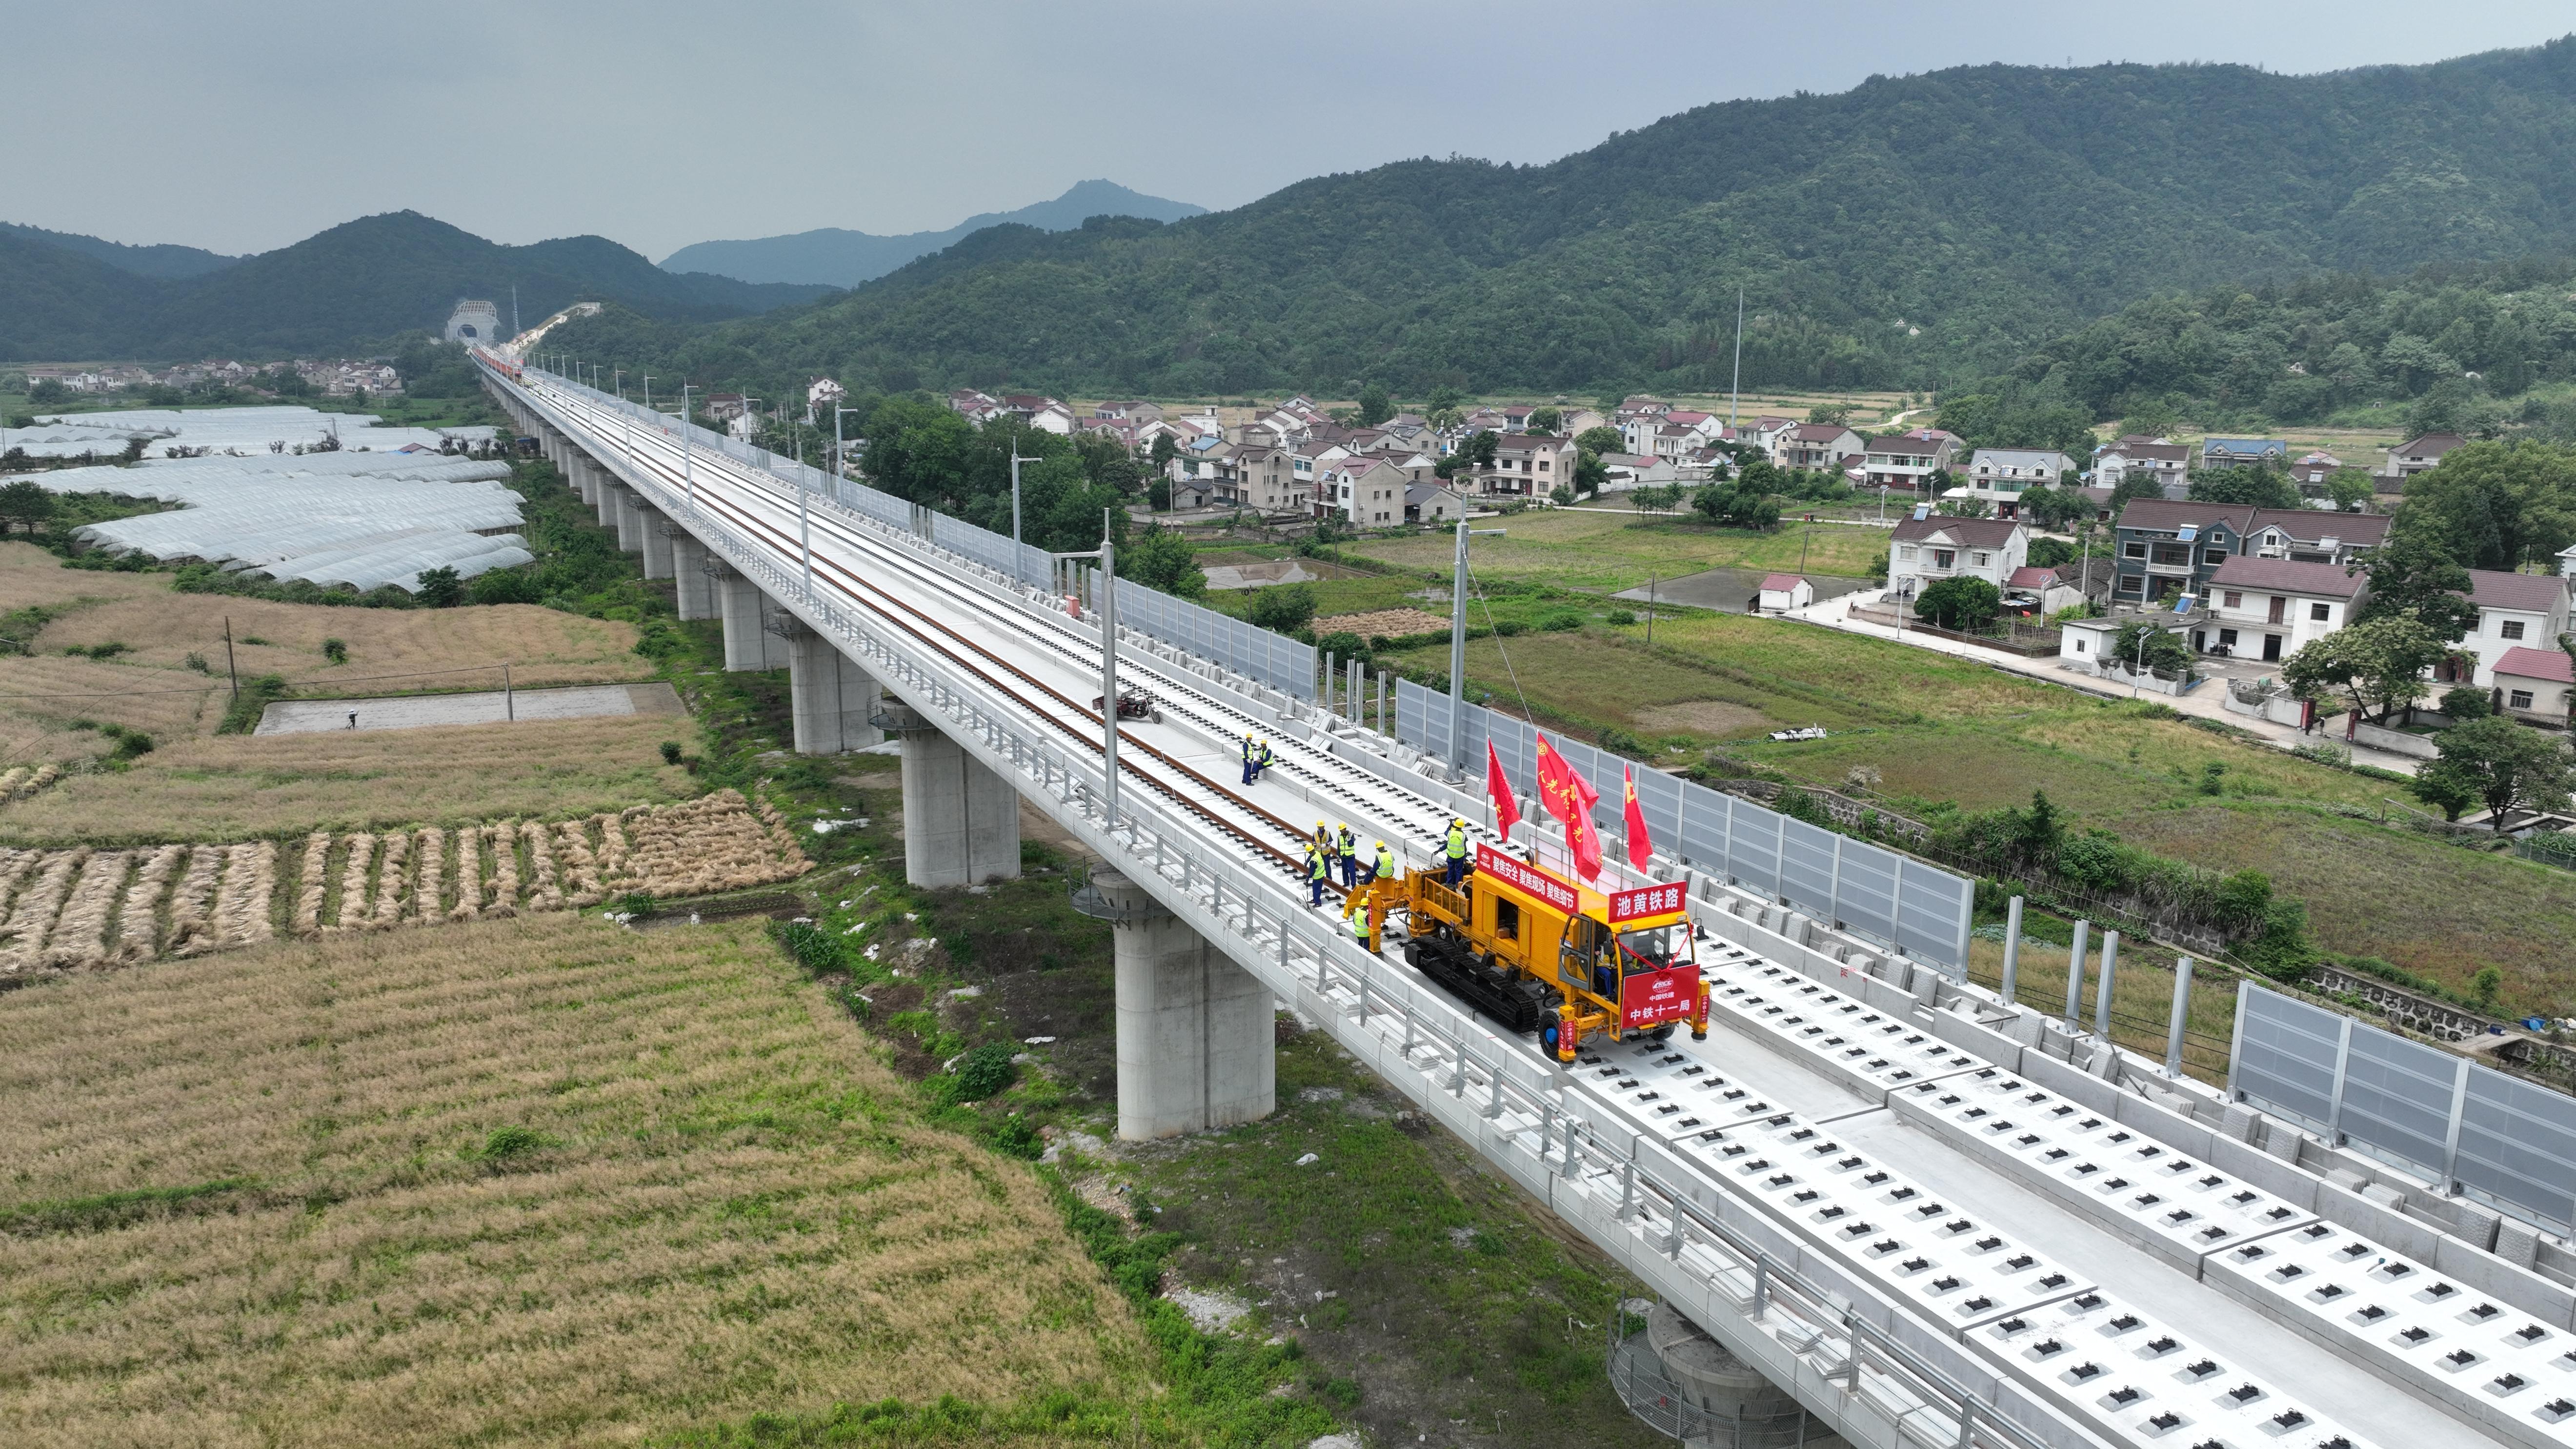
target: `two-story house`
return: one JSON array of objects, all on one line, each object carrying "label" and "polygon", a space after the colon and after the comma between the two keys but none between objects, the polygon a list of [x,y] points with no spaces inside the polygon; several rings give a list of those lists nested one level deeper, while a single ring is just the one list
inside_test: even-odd
[{"label": "two-story house", "polygon": [[1263,445],[1237,445],[1234,458],[1234,486],[1241,504],[1267,514],[1308,513],[1314,493],[1313,484],[1296,479],[1287,449]]},{"label": "two-story house", "polygon": [[2347,625],[2368,595],[2368,576],[2332,563],[2241,555],[2231,555],[2212,572],[2208,584],[2211,621],[2192,629],[2191,642],[2196,651],[2223,650],[2233,656],[2279,662],[2310,642]]},{"label": "two-story house", "polygon": [[1788,429],[1777,437],[1772,448],[1774,462],[1779,467],[1804,471],[1840,471],[1853,460],[1865,456],[1866,446],[1858,434],[1850,428],[1834,424],[1800,424]]},{"label": "two-story house", "polygon": [[2405,441],[2390,449],[2381,472],[2383,478],[2396,481],[2402,486],[2387,491],[2402,491],[2403,480],[2436,467],[2448,452],[2465,444],[2466,438],[2454,433],[2429,433]]},{"label": "two-story house", "polygon": [[1407,491],[1411,482],[1403,468],[1381,453],[1347,455],[1320,473],[1315,496],[1317,517],[1336,513],[1355,528],[1391,527],[1406,521]]},{"label": "two-story house", "polygon": [[2576,662],[2561,648],[2516,647],[2506,650],[2494,667],[2494,688],[2500,710],[2530,722],[2564,727],[2571,723],[2571,694],[2576,694]]},{"label": "two-story house", "polygon": [[2256,467],[2285,462],[2288,458],[2288,442],[2278,439],[2209,437],[2202,442],[2196,467],[2202,470],[2237,467]]},{"label": "two-story house", "polygon": [[1545,497],[1561,484],[1573,483],[1577,451],[1570,438],[1541,434],[1507,434],[1499,441],[1492,469],[1479,471],[1475,483],[1484,494]]},{"label": "two-story house", "polygon": [[[2550,576],[2472,569],[2470,601],[2478,608],[2478,625],[2454,647],[2454,657],[2435,670],[2435,679],[2495,686],[2497,671],[2508,651],[2519,648],[2558,649],[2558,636],[2570,629],[2570,598],[2567,579]],[[2474,660],[2474,673],[2464,667]]]},{"label": "two-story house", "polygon": [[1003,416],[1014,418],[1037,430],[1069,436],[1076,430],[1074,414],[1066,404],[1051,397],[1036,395],[1007,395],[1000,399]]},{"label": "two-story house", "polygon": [[2064,452],[2053,450],[1978,449],[1973,453],[1965,473],[1968,496],[1994,503],[2001,517],[2017,517],[2022,493],[2035,486],[2054,486],[2061,477],[2076,471],[2075,461]]},{"label": "two-story house", "polygon": [[2096,458],[2096,483],[2115,488],[2132,474],[2142,472],[2156,479],[2170,499],[2181,499],[2187,491],[2188,449],[2182,445],[2123,441],[2106,448]]},{"label": "two-story house", "polygon": [[2254,524],[2253,507],[2155,499],[2130,500],[2115,525],[2117,547],[2112,597],[2115,603],[2162,603],[2186,593],[2205,598],[2208,581],[2219,566],[2239,551]]},{"label": "two-story house", "polygon": [[1893,532],[1890,547],[1889,588],[1898,595],[1909,599],[1931,584],[1950,577],[1969,576],[1985,579],[2001,591],[2027,562],[2029,532],[2025,524],[2006,520],[1942,516],[1918,510],[1919,515],[1900,522]]},{"label": "two-story house", "polygon": [[1932,473],[1947,468],[1954,459],[1954,445],[1947,435],[1932,438],[1910,433],[1868,439],[1863,448],[1865,481],[1868,486],[1882,486],[1917,491],[1925,488]]}]

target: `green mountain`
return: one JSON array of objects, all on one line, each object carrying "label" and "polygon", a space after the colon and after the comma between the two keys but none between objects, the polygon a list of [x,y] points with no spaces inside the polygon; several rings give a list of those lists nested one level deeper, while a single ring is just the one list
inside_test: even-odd
[{"label": "green mountain", "polygon": [[1113,215],[1172,221],[1206,213],[1203,207],[1146,195],[1104,179],[1079,182],[1059,197],[1005,213],[979,214],[947,230],[885,236],[833,228],[753,240],[701,242],[678,250],[660,264],[668,270],[708,272],[749,281],[821,283],[846,288],[883,275],[919,257],[943,250],[977,231],[996,225],[1017,224],[1050,231],[1071,230],[1093,215]]},{"label": "green mountain", "polygon": [[2576,38],[2450,61],[2297,77],[2232,66],[1974,67],[1865,83],[1845,93],[1702,106],[1539,167],[1424,159],[1305,181],[1237,210],[1170,223],[1094,219],[1071,233],[995,226],[839,298],[703,330],[658,329],[607,316],[563,338],[577,352],[621,344],[706,377],[828,370],[859,386],[974,385],[1195,395],[1382,381],[1411,392],[1448,382],[1483,390],[1726,385],[1739,285],[1746,296],[1745,381],[1809,387],[1927,385],[2004,366],[2029,346],[2146,295],[2218,284],[2548,252],[2576,241]]},{"label": "green mountain", "polygon": [[652,318],[705,323],[829,295],[830,287],[751,284],[713,275],[668,273],[631,250],[593,235],[503,247],[415,212],[365,217],[199,277],[165,280],[135,275],[69,248],[0,235],[0,360],[190,357],[216,353],[261,357],[344,350],[377,344],[405,331],[442,326],[457,298],[484,296],[507,306],[515,285],[520,315],[531,323],[576,300],[609,298]]},{"label": "green mountain", "polygon": [[241,259],[197,248],[173,244],[130,245],[79,234],[66,233],[0,221],[0,233],[24,240],[46,243],[82,253],[122,270],[143,276],[170,279],[202,275],[231,265]]}]

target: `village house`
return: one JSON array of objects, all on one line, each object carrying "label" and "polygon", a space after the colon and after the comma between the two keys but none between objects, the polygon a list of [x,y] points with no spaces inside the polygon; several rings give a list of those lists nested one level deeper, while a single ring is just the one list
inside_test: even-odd
[{"label": "village house", "polygon": [[2125,603],[2162,603],[2182,593],[2205,597],[2208,580],[2221,564],[2241,550],[2242,541],[2252,529],[2256,510],[2250,507],[2157,499],[2135,499],[2128,503],[2115,527],[2117,548],[2112,599]]},{"label": "village house", "polygon": [[2070,573],[2070,565],[2053,568],[2027,565],[2011,573],[2004,585],[2005,607],[2032,614],[2049,615],[2083,602],[2085,598],[2078,581],[2080,575]]},{"label": "village house", "polygon": [[1814,602],[1815,591],[1811,582],[1801,576],[1779,573],[1766,575],[1757,590],[1756,605],[1760,612],[1777,613],[1804,608]]},{"label": "village house", "polygon": [[2319,496],[2319,491],[2332,475],[2343,467],[2342,461],[2334,454],[2320,450],[2307,453],[2290,464],[2287,475],[2310,496]]},{"label": "village house", "polygon": [[1669,457],[1652,457],[1629,453],[1603,453],[1599,458],[1604,470],[1604,490],[1654,486],[1678,481],[1681,475],[1679,462]]},{"label": "village house", "polygon": [[2156,479],[2169,499],[2181,500],[2187,491],[2188,449],[2180,445],[2124,441],[2112,445],[2096,456],[2095,482],[2115,488],[2132,473],[2142,472]]},{"label": "village house", "polygon": [[1233,458],[1235,501],[1268,515],[1309,512],[1315,493],[1312,483],[1295,478],[1287,450],[1271,446],[1239,445]]},{"label": "village house", "polygon": [[2368,515],[2306,509],[2257,509],[2249,520],[2242,551],[2251,555],[2310,563],[2349,564],[2358,556],[2384,543],[2393,519],[2388,515]]},{"label": "village house", "polygon": [[2380,475],[2384,480],[2392,480],[2401,486],[2392,489],[2381,483],[2380,491],[2402,491],[2403,480],[2436,467],[2448,452],[2465,444],[2466,439],[2454,433],[2429,433],[2405,441],[2390,449]]},{"label": "village house", "polygon": [[2200,469],[2260,466],[2283,463],[2288,457],[2288,442],[2278,439],[2210,437],[2203,440],[2196,465]]},{"label": "village house", "polygon": [[1484,494],[1545,497],[1560,484],[1572,484],[1577,451],[1569,438],[1539,434],[1505,435],[1497,448],[1493,468],[1478,470],[1476,485]]},{"label": "village house", "polygon": [[1035,430],[1068,436],[1076,431],[1074,414],[1066,404],[1050,397],[1035,395],[1008,395],[1001,398],[1001,416],[1018,421]]},{"label": "village house", "polygon": [[2494,687],[2498,668],[2509,651],[2519,648],[2556,650],[2558,637],[2570,629],[2569,580],[2551,576],[2472,569],[2470,601],[2478,609],[2478,625],[2453,647],[2454,655],[2435,670],[2436,681],[2461,681]]},{"label": "village house", "polygon": [[2053,485],[2061,478],[2077,471],[2074,460],[2059,450],[1977,449],[1965,471],[1967,496],[1995,504],[2001,517],[2017,517],[2022,493],[2034,486]]},{"label": "village house", "polygon": [[1892,533],[1888,579],[1890,591],[1909,599],[1931,584],[1947,578],[1965,576],[1981,578],[2002,590],[2013,575],[2027,564],[2029,529],[2017,521],[1933,515],[1918,509],[1918,515],[1900,522]]},{"label": "village house", "polygon": [[2571,697],[2576,697],[2576,663],[2563,649],[2516,647],[2506,650],[2493,669],[2498,708],[2529,723],[2566,727],[2571,723]]},{"label": "village house", "polygon": [[1954,445],[1946,435],[1936,439],[1907,434],[1868,439],[1864,446],[1864,472],[1867,485],[1921,491],[1929,486],[1931,473],[1946,469],[1954,459]]},{"label": "village house", "polygon": [[2190,642],[2195,650],[2277,663],[2312,641],[2348,625],[2368,595],[2368,576],[2331,563],[2234,555],[2213,571],[2208,582],[2210,619],[2193,625]]},{"label": "village house", "polygon": [[1408,480],[1403,469],[1380,454],[1354,454],[1343,457],[1318,475],[1314,496],[1316,517],[1337,514],[1356,528],[1390,527],[1404,521]]},{"label": "village house", "polygon": [[1850,428],[1833,424],[1800,424],[1790,428],[1779,436],[1771,451],[1776,466],[1801,471],[1839,471],[1855,459],[1865,456],[1865,445],[1859,435]]},{"label": "village house", "polygon": [[1455,492],[1435,482],[1406,485],[1404,516],[1406,522],[1424,524],[1454,523],[1464,513],[1465,503]]}]

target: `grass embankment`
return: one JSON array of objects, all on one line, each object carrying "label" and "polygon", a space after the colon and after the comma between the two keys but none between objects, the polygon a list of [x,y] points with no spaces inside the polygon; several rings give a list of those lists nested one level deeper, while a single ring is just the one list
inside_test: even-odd
[{"label": "grass embankment", "polygon": [[1140,1403],[1150,1354],[1129,1307],[1093,1270],[1037,1177],[922,1122],[911,1091],[878,1062],[861,1035],[747,926],[635,934],[598,922],[549,917],[260,948],[166,969],[92,977],[0,998],[0,1095],[19,1106],[1,1121],[0,1414],[15,1445],[622,1443],[758,1411],[824,1415],[834,1403],[953,1398],[1042,1431],[1046,1406]]}]

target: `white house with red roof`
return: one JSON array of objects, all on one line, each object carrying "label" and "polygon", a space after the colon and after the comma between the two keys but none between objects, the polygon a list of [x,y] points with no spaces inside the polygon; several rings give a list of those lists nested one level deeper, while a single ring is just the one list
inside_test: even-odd
[{"label": "white house with red roof", "polygon": [[2469,682],[2489,686],[2496,685],[2496,671],[2507,653],[2517,648],[2556,650],[2558,637],[2570,629],[2569,580],[2552,576],[2472,569],[2470,601],[2479,609],[2478,625],[2455,646],[2455,659],[2436,670],[2436,680],[2459,680],[2461,656],[2475,657],[2475,671]]},{"label": "white house with red roof", "polygon": [[1757,596],[1757,605],[1761,611],[1774,613],[1803,608],[1814,602],[1815,592],[1812,584],[1801,576],[1774,572],[1761,581]]},{"label": "white house with red roof", "polygon": [[2571,723],[2571,699],[2576,697],[2576,661],[2563,649],[2518,646],[2505,651],[2494,668],[2494,689],[2499,697],[2498,706],[2506,713],[2532,722],[2564,727]]}]

